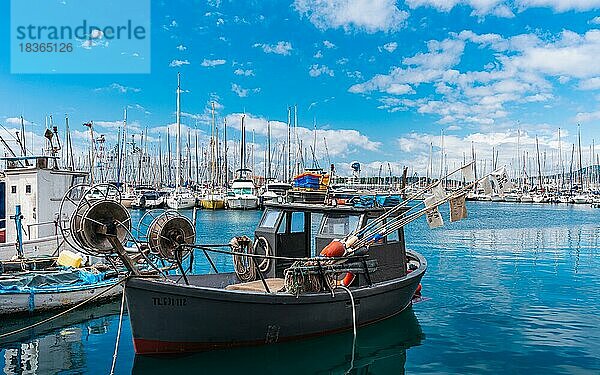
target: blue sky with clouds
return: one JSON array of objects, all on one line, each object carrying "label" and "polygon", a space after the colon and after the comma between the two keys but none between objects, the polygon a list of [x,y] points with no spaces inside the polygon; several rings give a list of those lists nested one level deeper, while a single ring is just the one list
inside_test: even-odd
[{"label": "blue sky with clouds", "polygon": [[[533,151],[536,134],[549,166],[557,163],[558,131],[561,127],[563,154],[571,147],[580,122],[586,158],[590,158],[588,144],[600,137],[597,125],[600,113],[600,0],[394,0],[198,1],[152,1],[150,74],[11,75],[8,45],[10,25],[7,19],[0,26],[0,39],[5,50],[0,56],[0,121],[8,128],[16,127],[15,118],[22,115],[29,121],[28,130],[41,134],[45,116],[51,114],[60,127],[65,113],[70,115],[77,141],[84,142],[83,121],[94,120],[98,130],[114,141],[124,107],[129,107],[129,120],[135,130],[148,127],[153,141],[174,123],[176,72],[182,72],[184,125],[201,130],[201,140],[208,130],[210,100],[216,101],[219,121],[226,117],[232,128],[239,127],[239,114],[246,112],[249,128],[255,130],[258,151],[263,146],[267,120],[273,120],[273,135],[283,141],[288,105],[298,105],[299,136],[308,144],[313,140],[313,121],[317,127],[317,154],[324,165],[324,137],[332,160],[343,170],[355,159],[374,171],[388,162],[397,170],[404,164],[425,171],[431,143],[437,153],[442,129],[449,162],[457,163],[474,146],[481,158],[491,158],[492,147],[498,150],[502,163],[515,163],[517,137],[523,149]],[[9,15],[9,1],[1,2],[0,14]]]}]

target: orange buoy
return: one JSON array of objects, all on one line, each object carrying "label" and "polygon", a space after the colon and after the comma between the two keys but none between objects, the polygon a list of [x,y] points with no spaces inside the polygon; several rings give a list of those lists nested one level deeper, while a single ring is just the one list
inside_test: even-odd
[{"label": "orange buoy", "polygon": [[320,253],[321,256],[330,257],[340,257],[344,255],[346,251],[344,244],[340,241],[338,240],[334,240],[324,248],[323,249]]},{"label": "orange buoy", "polygon": [[349,272],[347,272],[344,278],[341,283],[343,286],[347,287],[351,285],[355,278],[355,276],[353,273]]},{"label": "orange buoy", "polygon": [[336,200],[338,205],[345,205],[346,203],[346,199],[341,198],[337,198]]}]

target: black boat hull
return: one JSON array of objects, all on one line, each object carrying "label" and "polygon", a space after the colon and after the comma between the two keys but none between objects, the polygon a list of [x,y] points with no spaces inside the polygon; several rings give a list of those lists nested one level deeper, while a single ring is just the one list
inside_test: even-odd
[{"label": "black boat hull", "polygon": [[[224,290],[218,287],[190,286],[155,279],[133,278],[126,283],[126,294],[136,354],[168,354],[200,351],[241,346],[268,344],[324,335],[352,329],[352,305],[350,297],[346,291],[338,289],[333,297],[330,293],[308,294],[297,297],[287,294],[273,294]],[[426,269],[426,260],[417,253],[409,252],[409,256],[419,259],[420,268],[403,277],[351,290],[355,303],[357,325],[362,326],[394,316],[408,307]],[[223,284],[227,284],[227,274],[211,275]]]}]

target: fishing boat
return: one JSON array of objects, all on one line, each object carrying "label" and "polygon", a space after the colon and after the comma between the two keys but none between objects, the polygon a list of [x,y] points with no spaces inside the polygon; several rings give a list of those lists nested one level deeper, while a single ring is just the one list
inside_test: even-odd
[{"label": "fishing boat", "polygon": [[122,287],[114,287],[119,279],[117,273],[111,271],[105,266],[100,264],[82,268],[60,268],[56,263],[51,267],[31,271],[9,272],[0,274],[0,316],[38,313],[51,310],[73,306],[101,293],[104,294],[96,301],[109,300],[122,293]]},{"label": "fishing boat", "polygon": [[58,221],[67,219],[58,215],[62,196],[69,188],[85,181],[88,176],[88,172],[59,169],[52,156],[39,156],[5,157],[0,159],[6,161],[5,178],[5,193],[3,197],[5,211],[3,212],[6,224],[4,241],[0,245],[0,260],[7,260],[17,255],[21,258],[28,258],[40,256],[57,255],[60,249],[74,250],[62,242]]},{"label": "fishing boat", "polygon": [[[358,255],[341,266],[327,263],[308,265],[306,271],[312,274],[310,284],[319,286],[307,291],[288,289],[295,279],[294,272],[305,272],[297,263],[307,259],[314,259],[313,244],[317,254],[325,249],[334,240],[354,232],[385,213],[385,209],[378,207],[364,208],[293,203],[275,204],[269,203],[255,231],[255,237],[262,249],[253,254],[265,254],[255,270],[247,257],[238,254],[236,272],[220,272],[215,268],[215,274],[193,275],[175,275],[154,278],[134,277],[126,282],[126,296],[136,354],[159,354],[189,352],[249,345],[268,344],[328,334],[351,329],[355,315],[357,326],[367,325],[399,314],[409,306],[427,267],[425,257],[405,248],[403,227],[369,246],[368,254]],[[182,217],[178,218],[179,228],[163,220],[165,229],[150,230],[171,245],[195,235],[190,222],[188,227]],[[338,288],[330,275],[337,269],[343,278],[351,269],[355,274],[348,287]],[[240,236],[231,245],[233,249],[258,247]],[[320,224],[317,235],[311,239],[312,221],[318,219]],[[389,215],[389,220],[402,215],[407,208]],[[157,252],[173,254],[174,247],[170,247]],[[318,269],[322,267],[325,271],[319,276]]]},{"label": "fishing boat", "polygon": [[[253,239],[243,235],[236,236],[226,244],[208,245],[196,244],[196,227],[190,219],[171,209],[157,214],[147,213],[147,217],[154,217],[144,234],[139,224],[136,238],[131,237],[130,231],[118,229],[126,223],[131,223],[128,210],[115,201],[98,201],[85,211],[78,210],[72,227],[73,239],[83,247],[100,255],[118,255],[131,276],[124,283],[135,353],[148,355],[190,352],[251,345],[272,344],[345,331],[387,319],[407,309],[421,289],[420,282],[427,268],[427,260],[420,254],[405,247],[404,226],[425,214],[429,227],[439,227],[442,220],[437,207],[449,201],[451,222],[467,218],[465,196],[481,179],[475,181],[473,172],[467,173],[471,163],[452,172],[448,176],[462,170],[466,181],[474,181],[448,194],[437,181],[390,209],[376,205],[330,205],[298,202],[268,203],[254,232]],[[135,247],[149,251],[162,264],[174,264],[180,271],[176,274],[161,273],[153,276],[142,274],[123,244],[129,241],[142,241]],[[197,250],[202,251],[214,273],[198,275],[186,270],[187,259]],[[231,255],[235,272],[221,272],[210,254]],[[431,199],[415,201],[428,190],[433,194]]]}]

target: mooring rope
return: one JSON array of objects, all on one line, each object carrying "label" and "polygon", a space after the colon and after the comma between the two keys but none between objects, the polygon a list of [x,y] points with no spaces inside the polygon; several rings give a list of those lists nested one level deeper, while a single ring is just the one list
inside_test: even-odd
[{"label": "mooring rope", "polygon": [[44,324],[56,319],[68,313],[73,311],[82,306],[104,295],[121,284],[129,278],[129,274],[116,283],[99,293],[62,312],[43,320],[22,328],[6,333],[0,335],[0,339],[2,339],[28,330]]},{"label": "mooring rope", "polygon": [[352,351],[351,358],[350,367],[345,374],[349,374],[354,367],[355,354],[356,348],[357,331],[356,314],[355,303],[354,298],[351,291],[346,287],[342,285],[337,286],[347,292],[350,298],[352,307],[353,334]]},{"label": "mooring rope", "polygon": [[111,368],[110,375],[114,375],[114,371],[116,363],[117,358],[121,332],[122,326],[122,320],[124,312],[125,298],[125,288],[123,288],[120,311],[118,328],[117,333],[114,352],[113,357]]}]

